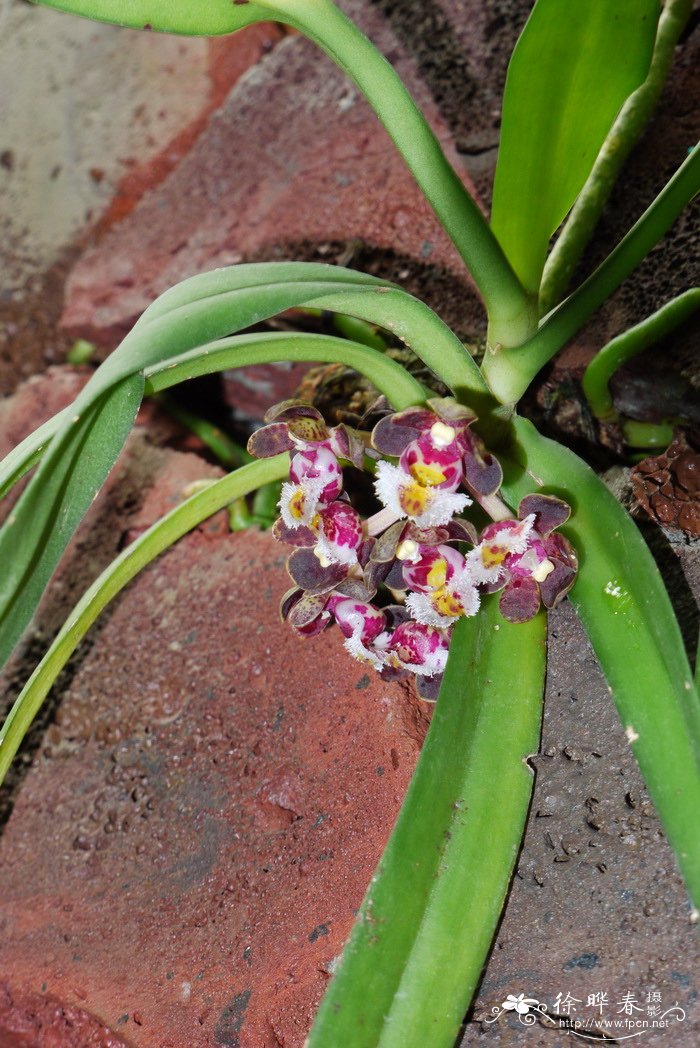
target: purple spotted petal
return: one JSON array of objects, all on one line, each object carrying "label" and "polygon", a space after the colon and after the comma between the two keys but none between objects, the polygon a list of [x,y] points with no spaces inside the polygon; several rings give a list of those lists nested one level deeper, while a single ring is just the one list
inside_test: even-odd
[{"label": "purple spotted petal", "polygon": [[296,447],[290,436],[287,425],[283,423],[274,423],[263,427],[253,433],[248,440],[247,447],[248,453],[257,458],[268,458],[283,452],[292,450]]},{"label": "purple spotted petal", "polygon": [[336,501],[321,510],[318,515],[319,519],[317,545],[317,551],[329,561],[348,565],[357,563],[358,559],[357,555],[363,544],[362,522],[358,512],[346,502]]},{"label": "purple spotted petal", "polygon": [[560,527],[569,519],[571,512],[570,506],[564,501],[553,496],[538,494],[531,494],[523,498],[519,504],[518,513],[519,518],[523,519],[533,513],[535,517],[535,528],[541,536],[546,537],[556,528]]},{"label": "purple spotted petal", "polygon": [[499,609],[503,617],[509,621],[516,623],[528,621],[536,615],[540,606],[540,592],[538,584],[531,578],[509,580],[499,600]]},{"label": "purple spotted petal", "polygon": [[486,448],[483,442],[475,433],[469,433],[470,445],[469,450],[465,452],[463,460],[464,482],[468,489],[482,496],[494,495],[500,488],[503,478],[502,468],[499,462]]},{"label": "purple spotted petal", "polygon": [[437,701],[442,683],[444,674],[437,674],[431,677],[421,676],[416,676],[416,689],[421,699],[433,703]]},{"label": "purple spotted petal", "polygon": [[293,551],[287,561],[287,569],[293,581],[302,589],[312,594],[322,594],[330,592],[336,585],[347,577],[347,566],[339,564],[331,564],[323,567],[311,548],[301,548]]},{"label": "purple spotted petal", "polygon": [[330,430],[330,447],[338,457],[350,462],[359,469],[363,469],[365,450],[365,445],[358,432],[342,424]]},{"label": "purple spotted petal", "polygon": [[327,594],[317,595],[307,593],[298,589],[289,592],[284,598],[280,610],[282,615],[295,631],[307,637],[314,636],[323,631],[332,621],[331,613],[327,608],[328,598]]},{"label": "purple spotted petal", "polygon": [[372,446],[382,454],[396,457],[400,456],[407,446],[432,426],[436,420],[433,412],[424,408],[411,407],[400,412],[387,416],[379,421],[372,431]]},{"label": "purple spotted petal", "polygon": [[410,621],[399,625],[393,632],[388,648],[401,668],[407,668],[420,675],[432,676],[444,672],[449,648],[449,634],[444,630]]},{"label": "purple spotted petal", "polygon": [[428,436],[423,436],[407,446],[400,458],[400,468],[424,486],[435,487],[448,492],[455,492],[460,484],[463,474],[462,463],[459,452],[455,444],[442,448],[436,448]]},{"label": "purple spotted petal", "polygon": [[313,547],[316,542],[316,534],[309,528],[301,525],[292,529],[287,526],[280,517],[275,522],[272,528],[272,533],[275,539],[290,545],[301,547]]},{"label": "purple spotted petal", "polygon": [[544,541],[544,545],[550,560],[554,565],[554,569],[540,584],[540,589],[542,600],[546,607],[550,609],[556,606],[567,594],[575,582],[578,565],[576,553],[570,543],[562,536],[558,534],[551,534]]},{"label": "purple spotted petal", "polygon": [[438,546],[420,546],[415,557],[411,560],[407,560],[403,565],[403,577],[408,588],[428,592],[439,588],[449,581],[458,573],[463,573],[465,566],[464,557],[457,550],[445,545]]},{"label": "purple spotted petal", "polygon": [[363,580],[352,577],[347,577],[346,579],[338,583],[335,589],[337,593],[347,598],[358,601],[370,602],[376,594],[376,587],[368,586]]},{"label": "purple spotted petal", "polygon": [[318,497],[320,502],[327,504],[336,500],[342,491],[343,481],[342,472],[335,454],[326,447],[320,446],[299,452],[293,456],[290,466],[290,481],[294,484],[301,486],[307,481],[317,479],[323,482]]}]

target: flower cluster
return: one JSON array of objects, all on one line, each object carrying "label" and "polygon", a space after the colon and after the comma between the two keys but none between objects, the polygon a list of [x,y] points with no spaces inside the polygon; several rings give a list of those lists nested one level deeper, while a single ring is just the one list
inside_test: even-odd
[{"label": "flower cluster", "polygon": [[[276,538],[295,547],[287,563],[294,586],[282,599],[282,616],[300,634],[313,637],[335,621],[345,638],[345,647],[354,657],[374,667],[386,680],[414,675],[421,696],[435,699],[447,661],[452,627],[460,617],[476,615],[483,594],[500,591],[499,608],[505,619],[521,623],[535,616],[541,604],[552,609],[572,587],[577,567],[575,551],[564,537],[553,532],[571,515],[567,504],[551,495],[526,495],[514,520],[496,494],[503,479],[500,465],[471,427],[477,416],[451,398],[435,398],[425,405],[383,416],[369,437],[344,426],[329,428],[316,408],[300,401],[286,401],[267,412],[266,423],[248,442],[251,455],[266,457],[286,450],[291,453],[289,480],[282,487],[279,518],[273,529]],[[375,468],[375,493],[383,508],[365,521],[351,504],[344,487],[342,462],[362,469],[366,460]],[[480,532],[461,514],[475,501],[502,516]]]}]

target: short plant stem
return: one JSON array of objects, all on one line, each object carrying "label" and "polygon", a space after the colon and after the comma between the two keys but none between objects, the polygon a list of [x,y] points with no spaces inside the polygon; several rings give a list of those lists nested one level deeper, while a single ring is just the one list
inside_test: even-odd
[{"label": "short plant stem", "polygon": [[165,412],[200,439],[220,463],[230,469],[252,461],[252,458],[245,449],[236,444],[227,434],[209,421],[184,407],[170,396],[161,393],[155,399],[161,405]]},{"label": "short plant stem", "polygon": [[661,12],[650,70],[643,84],[630,96],[617,117],[601,149],[594,166],[546,262],[540,293],[540,314],[546,314],[561,301],[582,253],[590,239],[621,170],[634,145],[638,142],[658,102],[672,62],[676,44],[692,12],[693,0],[668,0]]},{"label": "short plant stem", "polygon": [[609,382],[613,375],[625,362],[649,348],[674,331],[700,307],[700,288],[693,288],[666,304],[654,314],[615,338],[599,351],[586,368],[582,382],[583,390],[593,414],[600,420],[610,420],[616,418],[617,414],[609,387]]},{"label": "short plant stem", "polygon": [[367,525],[366,529],[368,537],[372,537],[378,535],[389,527],[399,519],[395,511],[387,507],[383,508],[385,509],[380,510],[367,520]]},{"label": "short plant stem", "polygon": [[496,495],[484,496],[475,495],[476,500],[483,510],[490,516],[493,521],[497,522],[508,519],[512,519],[513,514],[510,509],[500,497]]},{"label": "short plant stem", "polygon": [[605,260],[584,283],[543,321],[537,333],[522,346],[514,349],[504,349],[486,355],[482,369],[494,395],[503,403],[517,402],[539,370],[557,353],[595,311],[646,257],[675,221],[685,206],[700,189],[700,146],[696,145],[675,174],[643,215]]}]

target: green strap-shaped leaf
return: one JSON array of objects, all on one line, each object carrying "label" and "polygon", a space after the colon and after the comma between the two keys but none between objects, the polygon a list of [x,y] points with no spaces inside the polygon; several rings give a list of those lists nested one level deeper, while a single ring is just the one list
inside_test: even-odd
[{"label": "green strap-shaped leaf", "polygon": [[132,426],[141,401],[144,383],[143,377],[137,374],[123,379],[103,394],[84,412],[68,422],[42,465],[40,483],[31,483],[5,522],[0,535],[0,561],[2,568],[0,579],[0,650],[4,660],[33,614],[60,557],[87,509],[97,494]]},{"label": "green strap-shaped leaf", "polygon": [[455,629],[445,679],[424,746],[397,823],[368,890],[357,921],[309,1036],[308,1048],[427,1048],[452,1048],[487,954],[500,915],[525,824],[534,778],[525,760],[538,749],[545,661],[545,616],[517,626],[501,620],[495,600],[486,600],[476,619],[461,620]]},{"label": "green strap-shaped leaf", "polygon": [[83,637],[105,607],[136,575],[185,534],[216,512],[261,486],[280,479],[288,473],[290,456],[284,454],[244,466],[187,499],[140,536],[112,562],[90,587],[69,616],[44,657],[16,700],[0,731],[0,785],[12,760],[56,678]]},{"label": "green strap-shaped leaf", "polygon": [[533,296],[538,292],[549,239],[569,211],[590,172],[602,143],[625,99],[643,82],[649,69],[660,8],[659,0],[538,0],[510,61],[504,97],[501,136],[493,193],[492,228],[520,280]]},{"label": "green strap-shaped leaf", "polygon": [[399,364],[391,358],[368,347],[338,337],[311,334],[279,333],[264,332],[222,339],[179,356],[163,364],[153,365],[145,370],[146,394],[156,393],[191,378],[253,364],[293,361],[341,363],[356,370],[367,377],[397,410],[422,402],[430,393]]},{"label": "green strap-shaped leaf", "polygon": [[202,0],[198,3],[191,0],[32,0],[36,3],[96,20],[138,29],[150,29],[184,35],[220,35],[229,33],[255,22],[274,18],[269,9],[252,2],[236,3],[236,0]]},{"label": "green strap-shaped leaf", "polygon": [[542,437],[528,421],[516,419],[512,463],[507,466],[503,494],[514,507],[525,493],[542,488],[569,501],[574,511],[570,523],[562,530],[577,548],[580,559],[579,575],[570,597],[584,625],[606,677],[627,736],[695,904],[700,903],[700,835],[697,828],[700,809],[700,703],[674,611],[655,562],[633,521],[593,471],[569,450]]}]

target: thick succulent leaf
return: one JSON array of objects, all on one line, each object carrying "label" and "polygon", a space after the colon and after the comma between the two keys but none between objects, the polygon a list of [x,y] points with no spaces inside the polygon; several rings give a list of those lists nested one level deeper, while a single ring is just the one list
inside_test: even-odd
[{"label": "thick succulent leaf", "polygon": [[570,597],[582,620],[604,672],[633,751],[696,905],[700,902],[700,836],[697,831],[697,814],[700,809],[700,703],[676,617],[656,564],[633,521],[593,471],[571,451],[542,437],[529,422],[518,418],[502,495],[515,507],[524,495],[541,488],[569,502],[573,516],[561,529],[578,553],[581,568]]},{"label": "thick succulent leaf", "polygon": [[0,662],[5,660],[30,619],[65,547],[103,483],[122,447],[131,428],[140,404],[143,391],[143,377],[137,374],[123,379],[102,395],[82,413],[74,415],[47,454],[37,474],[7,519],[0,533],[0,562],[3,566],[0,588]]},{"label": "thick succulent leaf", "polygon": [[452,1048],[492,940],[522,836],[532,788],[532,775],[525,760],[538,749],[545,660],[545,616],[514,626],[501,619],[494,599],[489,599],[476,619],[462,619],[455,629],[446,673],[430,728],[399,819],[368,890],[357,921],[308,1039],[308,1048],[351,1045],[355,1048]]},{"label": "thick succulent leaf", "polygon": [[237,3],[233,0],[206,0],[206,2],[194,3],[190,0],[33,0],[33,2],[59,10],[101,21],[138,29],[148,29],[184,35],[220,35],[230,33],[254,22],[274,18],[274,13],[256,3]]},{"label": "thick succulent leaf", "polygon": [[55,680],[84,635],[110,601],[144,568],[185,534],[213,514],[262,486],[282,478],[288,471],[289,459],[286,454],[277,458],[249,464],[244,466],[192,496],[143,533],[114,560],[90,587],[69,616],[44,657],[16,700],[0,731],[0,785],[17,750]]},{"label": "thick succulent leaf", "polygon": [[589,0],[573,3],[569,0],[538,0],[511,57],[504,96],[500,146],[493,193],[492,227],[518,277],[531,294],[537,294],[550,238],[571,207],[590,172],[602,143],[624,101],[647,77],[660,9],[659,0]]}]

